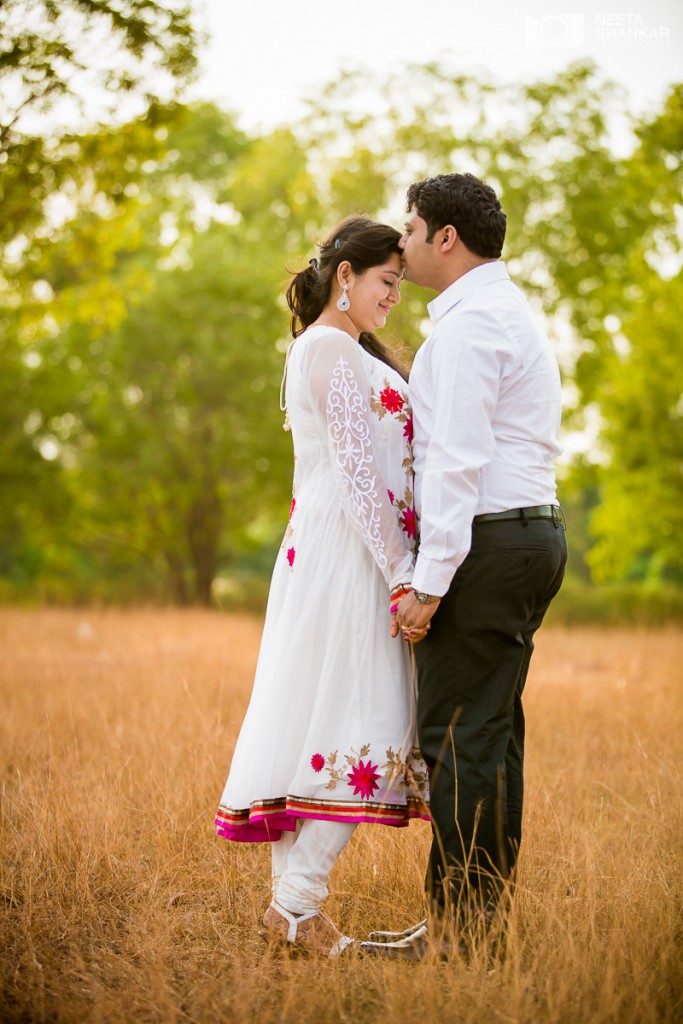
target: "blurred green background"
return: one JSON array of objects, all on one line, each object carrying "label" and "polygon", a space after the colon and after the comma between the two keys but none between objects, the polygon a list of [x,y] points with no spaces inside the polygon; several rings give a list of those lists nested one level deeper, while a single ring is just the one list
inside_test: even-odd
[{"label": "blurred green background", "polygon": [[[260,134],[238,129],[238,117],[212,103],[182,101],[196,68],[199,40],[183,5],[143,1],[5,0],[0,9],[0,120],[0,602],[167,602],[261,608],[289,508],[292,453],[277,402],[289,327],[282,296],[289,274],[315,253],[314,245],[340,217],[361,210],[401,226],[405,188],[418,177],[456,169],[473,171],[496,187],[509,219],[504,259],[542,317],[561,361],[566,397],[564,434],[568,452],[558,469],[571,553],[569,576],[552,614],[563,621],[656,622],[683,618],[683,328],[681,309],[683,85],[673,85],[660,109],[644,118],[630,115],[625,97],[590,63],[572,63],[550,80],[500,85],[480,75],[455,77],[437,63],[413,67],[384,77],[339,74],[311,97],[308,116]],[[32,119],[81,87],[77,73],[89,72],[112,101],[112,115],[80,131],[36,131]],[[425,293],[408,285],[384,335],[414,352],[425,334]],[[107,67],[95,62],[86,30],[105,31],[114,58]],[[378,112],[366,114],[359,96],[370,89]],[[139,100],[134,117],[120,116],[129,97]],[[160,101],[154,82],[161,76],[171,85]],[[611,128],[622,125],[619,145]]]}]

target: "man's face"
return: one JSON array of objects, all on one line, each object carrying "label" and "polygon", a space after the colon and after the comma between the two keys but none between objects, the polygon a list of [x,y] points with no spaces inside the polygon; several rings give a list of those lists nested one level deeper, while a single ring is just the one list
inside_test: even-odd
[{"label": "man's face", "polygon": [[416,207],[412,206],[405,224],[405,231],[398,244],[403,252],[405,279],[417,285],[430,288],[435,288],[434,278],[436,257],[435,248],[436,235],[429,243],[427,239],[427,223],[418,215]]}]

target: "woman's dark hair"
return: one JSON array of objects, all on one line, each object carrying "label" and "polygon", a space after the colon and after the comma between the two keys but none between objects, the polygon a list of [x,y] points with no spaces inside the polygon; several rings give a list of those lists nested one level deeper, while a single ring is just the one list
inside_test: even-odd
[{"label": "woman's dark hair", "polygon": [[407,192],[407,205],[408,213],[415,206],[418,214],[427,224],[427,242],[432,241],[435,231],[448,225],[455,227],[461,240],[470,251],[483,258],[498,258],[501,254],[506,232],[506,216],[493,189],[471,174],[452,173],[425,179],[411,185]]},{"label": "woman's dark hair", "polygon": [[[295,338],[316,320],[329,300],[339,265],[345,261],[349,262],[354,273],[360,275],[371,268],[386,263],[393,254],[402,254],[398,244],[402,234],[390,226],[376,222],[363,214],[349,217],[339,223],[322,243],[318,243],[319,254],[302,271],[295,273],[287,289],[286,298],[291,314],[290,327]],[[393,368],[407,380],[407,370],[391,351],[372,332],[361,332],[359,339],[361,346],[372,355]]]}]

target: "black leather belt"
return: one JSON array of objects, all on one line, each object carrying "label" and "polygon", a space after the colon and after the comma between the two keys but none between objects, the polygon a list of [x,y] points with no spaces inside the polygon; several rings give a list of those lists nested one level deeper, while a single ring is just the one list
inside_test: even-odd
[{"label": "black leather belt", "polygon": [[494,513],[487,513],[474,515],[473,523],[484,523],[508,520],[525,520],[546,519],[552,521],[566,529],[566,524],[564,514],[560,506],[554,505],[542,505],[529,507],[512,509]]}]

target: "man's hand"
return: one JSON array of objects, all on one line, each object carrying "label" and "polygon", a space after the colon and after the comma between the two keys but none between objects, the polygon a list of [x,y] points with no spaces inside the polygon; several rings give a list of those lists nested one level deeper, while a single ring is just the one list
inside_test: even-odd
[{"label": "man's hand", "polygon": [[[403,596],[399,603],[395,618],[398,626],[403,632],[404,638],[410,642],[417,642],[424,638],[429,627],[430,621],[440,604],[440,600],[427,604],[423,604],[417,601],[412,592]],[[392,619],[392,636],[393,632],[393,617]]]}]

